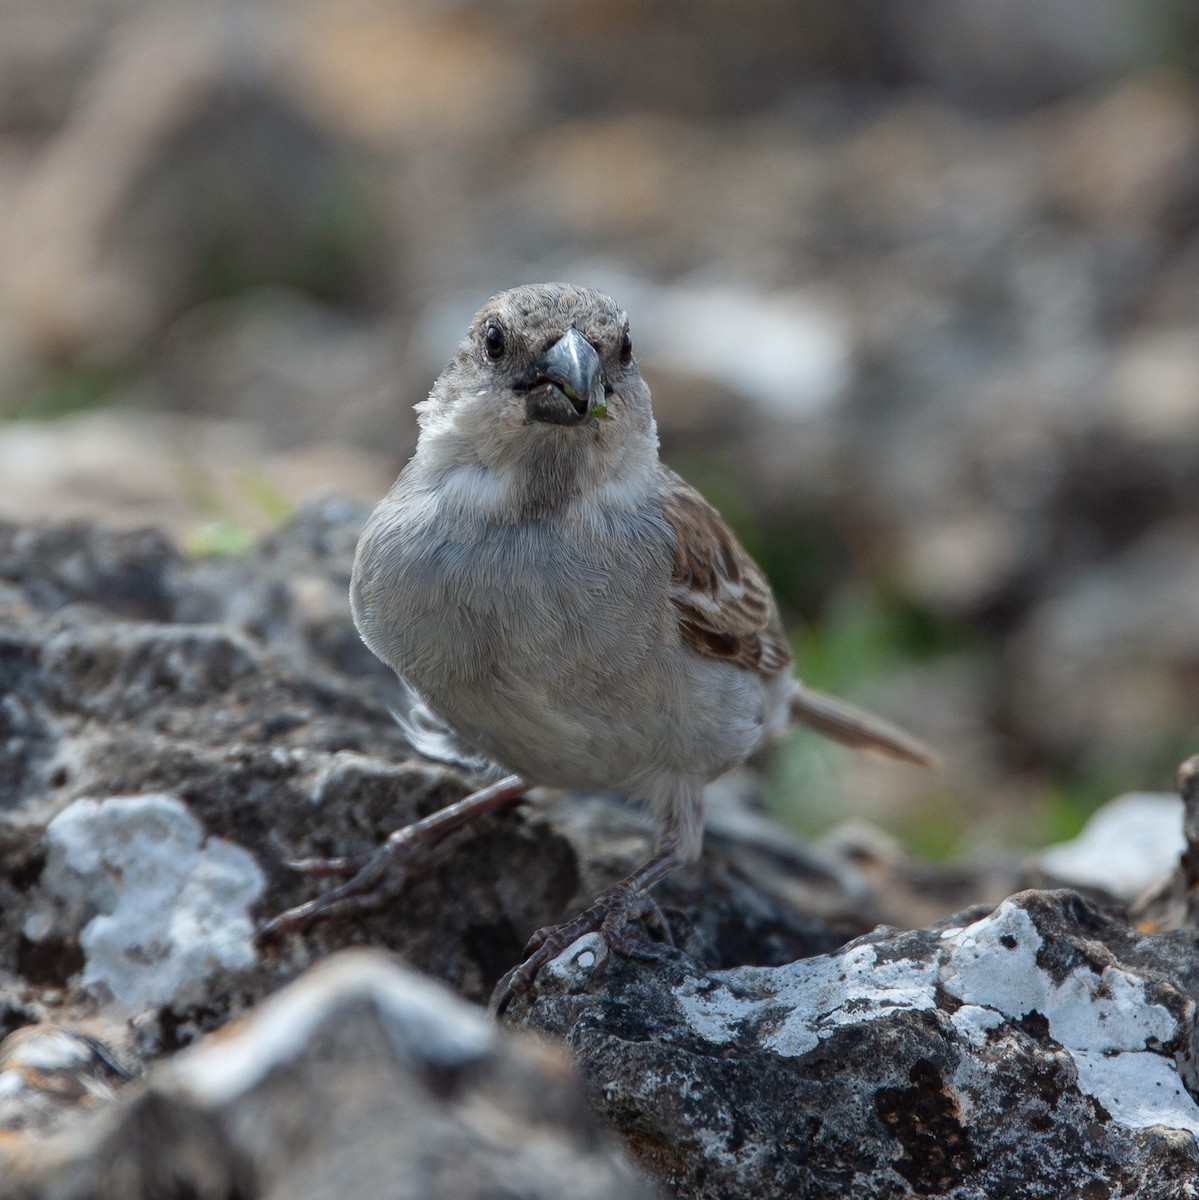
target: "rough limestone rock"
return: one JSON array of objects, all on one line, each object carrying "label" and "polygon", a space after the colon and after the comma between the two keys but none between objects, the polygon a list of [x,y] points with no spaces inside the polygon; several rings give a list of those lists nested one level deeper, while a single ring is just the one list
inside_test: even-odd
[{"label": "rough limestone rock", "polygon": [[[470,1002],[483,1002],[536,927],[565,917],[639,861],[649,832],[645,815],[607,795],[543,796],[446,839],[435,862],[378,912],[256,947],[250,925],[324,886],[286,868],[286,859],[367,851],[393,828],[460,798],[471,784],[458,770],[416,756],[393,712],[396,683],[362,646],[348,615],[347,582],[363,507],[332,501],[304,511],[245,558],[188,560],[159,534],[0,524],[0,1180],[19,1196],[340,1196],[414,1195],[647,1195],[646,1187],[601,1144],[552,1054],[537,1067],[450,996],[373,959],[323,968],[272,1000],[328,953],[358,942],[393,951]],[[678,944],[647,963],[616,958],[594,937],[569,948],[511,1014],[511,1022],[564,1038],[581,1068],[586,1096],[653,1178],[677,1196],[1045,1197],[1181,1197],[1199,1166],[1192,1038],[1199,983],[1199,946],[1186,902],[1193,843],[1171,888],[1173,932],[1139,932],[1110,890],[1024,892],[1000,904],[1029,875],[1004,862],[949,871],[913,862],[884,841],[858,832],[804,846],[764,820],[736,781],[714,789],[704,857],[658,889]],[[447,1066],[438,1057],[444,1044],[476,1048]]]},{"label": "rough limestone rock", "polygon": [[34,907],[25,923],[24,934],[34,944],[56,937],[76,939],[86,959],[79,983],[103,988],[119,1003],[138,1011],[154,1005],[195,997],[214,970],[250,967],[255,957],[249,909],[263,891],[263,876],[254,858],[244,848],[220,839],[204,839],[200,825],[179,800],[170,796],[75,800],[48,824],[44,841],[48,852]]},{"label": "rough limestone rock", "polygon": [[515,1010],[519,1024],[564,1036],[584,1069],[595,1105],[625,1136],[641,1161],[680,1195],[713,1198],[733,1195],[986,1198],[1046,1196],[1174,1198],[1195,1195],[1199,1157],[1194,998],[1174,981],[1173,958],[1197,953],[1193,934],[1167,941],[1135,936],[1123,922],[1066,892],[1024,892],[989,913],[969,913],[926,930],[904,933],[881,929],[835,952],[776,967],[708,971],[681,954],[666,954],[651,968],[613,960],[595,936],[573,945],[544,973],[536,995]]},{"label": "rough limestone rock", "polygon": [[1133,915],[1140,927],[1150,930],[1194,929],[1199,927],[1199,754],[1188,759],[1179,767],[1177,780],[1184,807],[1182,823],[1185,847],[1174,870],[1169,877],[1146,889],[1133,906]]},{"label": "rough limestone rock", "polygon": [[1094,813],[1076,839],[1043,849],[1034,859],[1045,874],[1073,887],[1101,888],[1128,902],[1136,901],[1147,889],[1159,884],[1172,873],[1187,845],[1183,829],[1183,805],[1177,795],[1152,793],[1128,793],[1106,803]]},{"label": "rough limestone rock", "polygon": [[298,1200],[378,1196],[460,1199],[501,1196],[531,1200],[649,1200],[653,1189],[631,1168],[588,1109],[566,1055],[553,1045],[501,1033],[477,1010],[439,986],[373,952],[349,952],[327,960],[232,1029],[183,1051],[97,1121],[81,1123],[54,1144],[51,1169],[10,1175],[4,1195],[85,1200],[134,1200],[158,1196],[286,1196]]},{"label": "rough limestone rock", "polygon": [[[79,934],[111,908],[121,849],[94,847],[101,860],[82,872],[69,864],[63,835],[105,819],[118,842],[151,810],[172,829],[162,871],[141,884],[188,899],[204,853],[248,854],[265,879],[255,919],[298,901],[322,885],[285,869],[284,859],[368,851],[392,828],[462,797],[470,782],[444,766],[415,758],[390,710],[397,697],[392,677],[361,644],[347,612],[349,569],[364,508],[331,501],[307,512],[245,559],[188,561],[152,532],[111,534],[79,526],[39,530],[0,525],[0,862],[0,963],[15,964],[23,982],[56,989],[92,981],[93,966]],[[644,851],[648,828],[643,815],[608,797],[590,796],[569,805],[535,805],[482,822],[478,836],[450,838],[442,862],[377,915],[321,927],[248,965],[237,957],[229,925],[245,918],[254,866],[246,864],[220,912],[232,954],[215,955],[200,999],[184,976],[156,971],[156,1004],[168,1006],[172,1030],[200,1011],[203,1029],[213,1027],[324,952],[358,940],[393,948],[478,1002],[518,958],[528,934],[627,872]],[[682,944],[712,966],[782,962],[823,950],[898,914],[843,855],[802,847],[752,814],[717,813],[708,857],[663,892]],[[169,958],[199,962],[188,934],[211,956],[213,939],[189,916]]]}]

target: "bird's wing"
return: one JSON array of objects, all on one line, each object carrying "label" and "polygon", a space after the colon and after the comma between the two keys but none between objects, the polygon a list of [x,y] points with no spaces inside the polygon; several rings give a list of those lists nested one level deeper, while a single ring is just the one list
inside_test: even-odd
[{"label": "bird's wing", "polygon": [[715,510],[694,489],[674,473],[663,469],[666,485],[662,502],[663,515],[676,534],[670,596],[680,633],[686,643],[699,654],[770,675],[790,665],[791,657],[771,589],[765,576]]}]

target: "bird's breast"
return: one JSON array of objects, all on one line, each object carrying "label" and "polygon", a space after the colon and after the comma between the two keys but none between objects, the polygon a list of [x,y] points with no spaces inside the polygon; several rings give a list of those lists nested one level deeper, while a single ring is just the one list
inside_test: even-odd
[{"label": "bird's breast", "polygon": [[465,681],[486,689],[497,679],[543,687],[565,677],[591,684],[633,663],[662,632],[667,606],[666,576],[670,562],[665,525],[651,513],[550,519],[510,524],[414,504],[383,503],[360,541],[354,584],[355,619],[369,646],[435,703],[438,691]]},{"label": "bird's breast", "polygon": [[657,512],[564,514],[561,518],[512,525],[393,502],[373,516],[360,542],[353,584],[355,621],[370,648],[408,680],[437,713],[470,743],[508,768],[544,784],[628,788],[655,773],[682,770],[706,778],[742,760],[761,737],[767,715],[760,681],[731,664],[703,659],[683,648],[669,599],[671,536]]}]

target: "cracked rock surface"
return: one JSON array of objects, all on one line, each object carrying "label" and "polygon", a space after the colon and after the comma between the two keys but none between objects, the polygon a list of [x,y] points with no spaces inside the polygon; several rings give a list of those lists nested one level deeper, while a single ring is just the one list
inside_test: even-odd
[{"label": "cracked rock surface", "polygon": [[683,955],[671,955],[648,970],[607,957],[598,939],[575,944],[540,978],[538,995],[515,1010],[518,1023],[563,1036],[584,1068],[596,1107],[627,1135],[641,1162],[683,1196],[733,1196],[751,1178],[755,1195],[1009,1197],[1190,1196],[1199,1162],[1199,1106],[1195,1101],[1195,1000],[1172,979],[1174,954],[1194,952],[1194,938],[1172,941],[1135,936],[1120,920],[1062,891],[1020,893],[989,913],[972,913],[918,932],[878,930],[837,951],[780,966],[708,971]]},{"label": "cracked rock surface", "polygon": [[[1178,871],[1139,912],[1168,904],[1171,919],[1127,919],[1127,895],[1019,890],[1080,855],[1060,854],[1027,871],[1004,861],[949,871],[921,864],[861,833],[803,845],[764,820],[736,782],[714,789],[704,858],[658,890],[679,947],[648,963],[614,958],[597,938],[581,940],[550,965],[508,1022],[564,1041],[575,1060],[485,1023],[477,1009],[536,927],[565,917],[639,861],[649,831],[641,813],[605,795],[545,796],[446,839],[434,864],[377,913],[330,923],[262,950],[250,938],[252,925],[323,886],[286,868],[285,859],[364,852],[396,827],[460,798],[471,784],[456,771],[415,756],[390,712],[395,687],[355,636],[345,595],[361,507],[330,501],[307,510],[243,559],[186,560],[158,534],[0,524],[0,1196],[152,1197],[172,1183],[199,1196],[650,1196],[656,1185],[679,1197],[1180,1197],[1199,1170],[1194,1033],[1199,951],[1187,901],[1194,838]],[[382,953],[324,960],[355,943]]]}]

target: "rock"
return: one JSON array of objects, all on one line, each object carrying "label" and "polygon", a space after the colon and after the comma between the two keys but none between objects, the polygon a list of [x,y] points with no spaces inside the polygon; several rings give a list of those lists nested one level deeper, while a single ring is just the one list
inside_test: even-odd
[{"label": "rock", "polygon": [[1095,87],[1129,69],[1150,62],[1160,52],[1172,20],[1181,20],[1182,7],[1168,2],[1159,11],[1160,26],[1142,23],[1115,0],[1081,3],[1077,0],[1056,0],[1048,4],[1017,0],[1001,12],[981,0],[934,0],[930,4],[884,9],[876,34],[888,53],[884,61],[906,78],[918,78],[929,88],[979,104],[1023,107]]},{"label": "rock", "polygon": [[534,77],[527,67],[527,45],[514,36],[506,16],[496,21],[467,7],[405,7],[368,4],[349,13],[338,5],[317,4],[294,14],[293,54],[307,84],[305,90],[336,125],[356,138],[387,146],[399,141],[422,143],[503,137],[529,120]]},{"label": "rock", "polygon": [[404,1195],[451,1198],[501,1195],[528,1200],[563,1196],[580,1200],[649,1200],[654,1191],[626,1161],[586,1107],[575,1074],[559,1048],[498,1032],[479,1010],[378,953],[357,952],[331,958],[220,1036],[207,1039],[174,1058],[96,1122],[78,1123],[61,1133],[48,1166],[9,1165],[5,1196],[145,1200],[169,1190],[194,1195],[285,1195],[299,1200]]},{"label": "rock", "polygon": [[681,1196],[779,1195],[880,1197],[1025,1195],[1032,1180],[1051,1195],[1166,1197],[1190,1195],[1199,1160],[1194,998],[1174,982],[1171,954],[1196,962],[1193,938],[1166,943],[1133,935],[1124,923],[1067,892],[1024,892],[981,917],[976,910],[912,934],[880,929],[837,951],[778,967],[707,971],[682,954],[664,952],[652,967],[606,957],[587,939],[569,948],[540,979],[535,994],[512,1009],[518,1025],[564,1036],[585,1072],[594,1105],[623,1133],[643,1166]]},{"label": "rock", "polygon": [[1183,800],[1183,830],[1185,845],[1175,868],[1168,877],[1145,891],[1132,907],[1132,915],[1139,927],[1147,931],[1190,929],[1199,928],[1199,755],[1187,759],[1178,769],[1177,784]]},{"label": "rock", "polygon": [[1180,330],[1163,330],[1129,341],[1113,368],[1111,402],[1113,423],[1133,439],[1157,444],[1162,454],[1168,454],[1171,446],[1192,444],[1199,439],[1199,351],[1196,347],[1193,327]]},{"label": "rock", "polygon": [[[138,995],[152,1016],[144,1023],[141,1054],[154,1055],[219,1024],[277,986],[319,953],[360,938],[399,950],[416,966],[437,973],[471,999],[483,1001],[535,928],[563,916],[636,865],[651,834],[645,816],[610,797],[596,796],[504,814],[444,844],[441,864],[406,887],[395,906],[355,922],[329,925],[251,962],[242,957],[246,905],[253,903],[255,868],[266,876],[254,919],[295,903],[322,885],[283,868],[283,860],[365,852],[396,827],[461,797],[470,784],[453,769],[416,759],[390,710],[398,702],[394,679],[361,644],[348,613],[348,574],[365,507],[332,500],[303,512],[247,558],[187,560],[158,535],[101,533],[82,526],[45,530],[0,528],[0,772],[6,816],[0,823],[0,956],[37,989],[68,989],[70,1013],[93,1012],[116,986]],[[717,965],[787,961],[862,932],[891,910],[836,854],[811,854],[780,834],[773,845],[734,823],[716,835],[702,870],[680,878],[663,892],[684,946]],[[112,920],[117,902],[110,880],[131,853],[142,904],[169,921],[173,933],[151,937],[154,968],[139,980],[93,964],[88,922]],[[206,883],[205,854],[218,849],[244,868]],[[229,939],[218,956],[211,939],[186,925],[212,920]],[[188,981],[202,961],[209,970],[196,995]],[[118,947],[139,935],[118,919]],[[136,840],[154,830],[154,855]]]},{"label": "rock", "polygon": [[165,336],[150,372],[150,398],[141,400],[159,409],[228,418],[253,431],[274,452],[319,444],[353,446],[378,454],[383,447],[391,466],[406,460],[415,444],[416,424],[411,402],[424,391],[424,381],[409,381],[400,352],[399,330],[353,318],[294,289],[261,288],[237,297],[200,305],[175,323]]},{"label": "rock", "polygon": [[0,441],[0,519],[28,523],[94,520],[111,530],[145,530],[147,514],[153,514],[155,530],[197,554],[244,552],[298,505],[332,494],[364,502],[377,500],[395,478],[395,461],[391,454],[317,441],[284,450],[266,429],[247,422],[116,408],[54,421],[13,421],[5,423]]},{"label": "rock", "polygon": [[1016,522],[993,511],[954,514],[943,519],[931,518],[911,528],[899,547],[904,581],[912,593],[944,612],[968,612],[999,591],[1021,565],[1020,531]]},{"label": "rock", "polygon": [[1183,832],[1183,807],[1177,797],[1153,793],[1133,793],[1109,801],[1090,817],[1081,833],[1071,841],[1048,847],[1034,855],[1035,864],[1050,877],[1064,884],[1102,889],[1128,903],[1135,900],[1150,887],[1162,883],[1175,867],[1187,845]]},{"label": "rock", "polygon": [[47,861],[23,932],[35,945],[51,938],[77,940],[85,958],[79,984],[104,988],[113,999],[137,1013],[151,1007],[194,1000],[213,971],[247,968],[254,962],[253,925],[247,913],[263,892],[263,874],[248,851],[220,839],[203,840],[203,829],[177,798],[144,794],[138,797],[74,801],[49,823],[46,832]]},{"label": "rock", "polygon": [[993,904],[1035,881],[1013,856],[1000,852],[957,859],[936,866],[904,850],[896,840],[875,827],[857,822],[839,826],[816,841],[812,848],[829,854],[834,862],[852,864],[852,878],[858,887],[866,886],[876,924],[884,924],[901,928],[916,928],[936,922],[947,914],[972,904]]},{"label": "rock", "polygon": [[1193,202],[1194,177],[1189,168],[1199,147],[1199,119],[1190,87],[1164,74],[1130,78],[1096,103],[1066,104],[1051,147],[1051,182],[1060,201],[1085,221],[1108,226],[1128,232],[1138,231]]},{"label": "rock", "polygon": [[[333,963],[271,1001],[320,957],[358,941],[393,950],[470,1001],[484,1001],[536,927],[565,918],[645,856],[648,816],[609,795],[534,795],[528,805],[452,835],[379,912],[325,924],[276,946],[251,946],[247,925],[311,895],[324,884],[286,869],[285,859],[365,853],[393,829],[462,797],[471,784],[456,769],[417,757],[391,712],[397,692],[354,633],[345,592],[364,505],[329,500],[302,510],[244,558],[187,559],[160,534],[0,526],[0,1031],[18,1035],[0,1055],[0,1149],[11,1195],[74,1197],[155,1195],[168,1169],[201,1196],[274,1187],[274,1195],[380,1194],[381,1182],[424,1163],[436,1174],[413,1194],[491,1194],[482,1180],[508,1180],[509,1195],[571,1194],[559,1171],[581,1195],[644,1195],[572,1106],[570,1086],[512,1068],[528,1085],[507,1092],[507,1043],[475,1011],[373,959]],[[1174,1196],[1199,1159],[1191,1040],[1199,970],[1193,931],[1137,934],[1120,913],[1064,893],[1026,892],[997,908],[946,915],[1018,885],[1015,863],[938,869],[860,832],[806,847],[763,819],[744,780],[716,789],[703,858],[657,890],[678,944],[649,962],[621,959],[592,937],[559,956],[512,1015],[517,1024],[564,1037],[580,1063],[589,1101],[651,1174],[683,1197],[765,1194],[978,1197],[1042,1177],[1055,1195]],[[475,1048],[467,1065],[434,1065],[445,1046]]]},{"label": "rock", "polygon": [[119,21],[131,7],[130,0],[102,0],[85,6],[49,0],[39,4],[11,3],[0,8],[0,132],[35,137],[56,128],[67,118],[78,90],[88,76],[113,24]]},{"label": "rock", "polygon": [[1174,731],[1184,737],[1193,724],[1193,704],[1185,688],[1176,681],[1199,654],[1199,559],[1189,518],[1159,522],[1151,531],[1085,572],[1078,572],[1055,594],[1044,598],[1032,610],[1009,648],[1013,658],[1013,709],[1028,738],[1056,748],[1102,747],[1110,755]]},{"label": "rock", "polygon": [[[836,407],[852,379],[848,340],[837,315],[815,297],[800,293],[764,295],[752,288],[688,286],[656,289],[643,285],[622,302],[644,314],[637,333],[647,346],[646,358],[670,372],[694,375],[727,388],[754,406],[762,419],[798,423]],[[614,294],[625,295],[626,288],[613,288]]]},{"label": "rock", "polygon": [[22,527],[7,523],[0,527],[0,580],[23,604],[17,615],[24,615],[24,606],[45,614],[71,604],[85,603],[101,606],[112,616],[131,619],[167,621],[178,588],[179,556],[163,535],[145,527],[127,533],[76,526]]},{"label": "rock", "polygon": [[916,6],[848,6],[815,0],[784,4],[776,0],[755,0],[732,12],[713,2],[686,14],[642,0],[590,0],[575,21],[552,21],[557,11],[541,0],[506,5],[504,32],[511,28],[536,51],[532,67],[545,103],[567,113],[635,107],[712,117],[768,107],[811,78],[862,81],[875,88],[902,85],[987,109],[1022,109],[1077,90],[1084,92],[1163,55],[1170,38],[1185,39],[1185,4],[1167,0],[1149,21],[1112,0],[1054,0],[1050,4],[1023,0],[999,10],[981,0],[935,0]]}]

